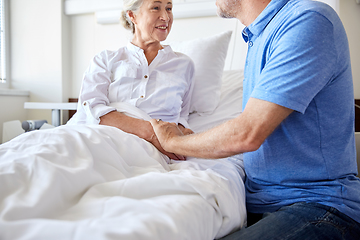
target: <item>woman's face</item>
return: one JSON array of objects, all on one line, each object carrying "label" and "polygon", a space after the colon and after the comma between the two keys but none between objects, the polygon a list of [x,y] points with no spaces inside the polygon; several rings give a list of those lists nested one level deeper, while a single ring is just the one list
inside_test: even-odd
[{"label": "woman's face", "polygon": [[137,14],[129,14],[132,20],[135,25],[135,36],[140,39],[146,42],[153,41],[164,41],[167,37],[171,29],[172,24],[173,20],[172,7],[172,0],[144,0]]}]

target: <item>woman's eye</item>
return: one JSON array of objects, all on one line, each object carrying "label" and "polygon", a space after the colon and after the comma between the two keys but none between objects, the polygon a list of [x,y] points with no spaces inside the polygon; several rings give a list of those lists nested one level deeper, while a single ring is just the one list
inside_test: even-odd
[{"label": "woman's eye", "polygon": [[172,11],[172,8],[167,8],[167,11]]},{"label": "woman's eye", "polygon": [[159,10],[159,7],[155,7],[152,9],[156,10]]}]

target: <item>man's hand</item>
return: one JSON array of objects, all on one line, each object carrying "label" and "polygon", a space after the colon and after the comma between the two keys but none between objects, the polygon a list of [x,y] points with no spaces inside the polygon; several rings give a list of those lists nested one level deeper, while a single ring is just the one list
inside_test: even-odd
[{"label": "man's hand", "polygon": [[184,134],[181,130],[176,123],[173,123],[165,122],[159,119],[151,119],[150,122],[153,127],[155,133],[161,145],[165,151],[172,152],[171,149],[171,140],[176,137],[183,136]]},{"label": "man's hand", "polygon": [[191,129],[185,128],[183,125],[179,124],[178,123],[178,128],[181,130],[184,135],[189,135],[194,133]]},{"label": "man's hand", "polygon": [[160,152],[166,155],[170,158],[174,160],[186,160],[186,157],[181,155],[173,154],[175,153],[168,152],[165,150],[164,150],[159,141],[155,133],[154,131],[153,134],[149,137],[144,139],[154,145]]}]

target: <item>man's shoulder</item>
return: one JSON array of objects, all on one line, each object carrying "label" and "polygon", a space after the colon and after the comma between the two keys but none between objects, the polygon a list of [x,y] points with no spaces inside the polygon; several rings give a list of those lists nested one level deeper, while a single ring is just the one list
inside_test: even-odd
[{"label": "man's shoulder", "polygon": [[331,19],[338,14],[336,12],[331,6],[323,2],[310,0],[292,0],[294,1],[289,1],[286,5],[282,10],[283,14],[284,14],[288,13],[286,18],[290,18],[295,19],[303,16],[320,15],[325,16],[323,17]]},{"label": "man's shoulder", "polygon": [[[333,34],[334,26],[341,26],[341,21],[334,9],[328,5],[322,2],[307,0],[294,0],[288,2],[278,13],[270,23],[267,29],[269,34],[274,33],[273,37],[287,35],[291,32],[290,36],[291,35],[301,35],[306,38],[317,35],[318,32],[323,32],[327,34],[325,35]],[[325,37],[330,37],[328,36],[322,36]]]}]

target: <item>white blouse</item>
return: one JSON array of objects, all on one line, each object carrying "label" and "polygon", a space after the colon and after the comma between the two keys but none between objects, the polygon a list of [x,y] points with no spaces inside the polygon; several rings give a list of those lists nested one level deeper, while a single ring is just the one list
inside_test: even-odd
[{"label": "white blouse", "polygon": [[101,116],[118,109],[109,105],[110,103],[120,102],[124,102],[140,109],[146,113],[152,118],[156,119],[160,118],[165,121],[179,123],[189,128],[187,121],[190,107],[190,103],[193,87],[194,65],[191,59],[184,54],[173,52],[170,46],[165,46],[158,53],[154,60],[149,65],[142,49],[130,43],[125,47],[123,47],[116,51],[109,51],[105,50],[94,57],[84,75],[76,114],[70,120],[67,124],[99,124]]}]

